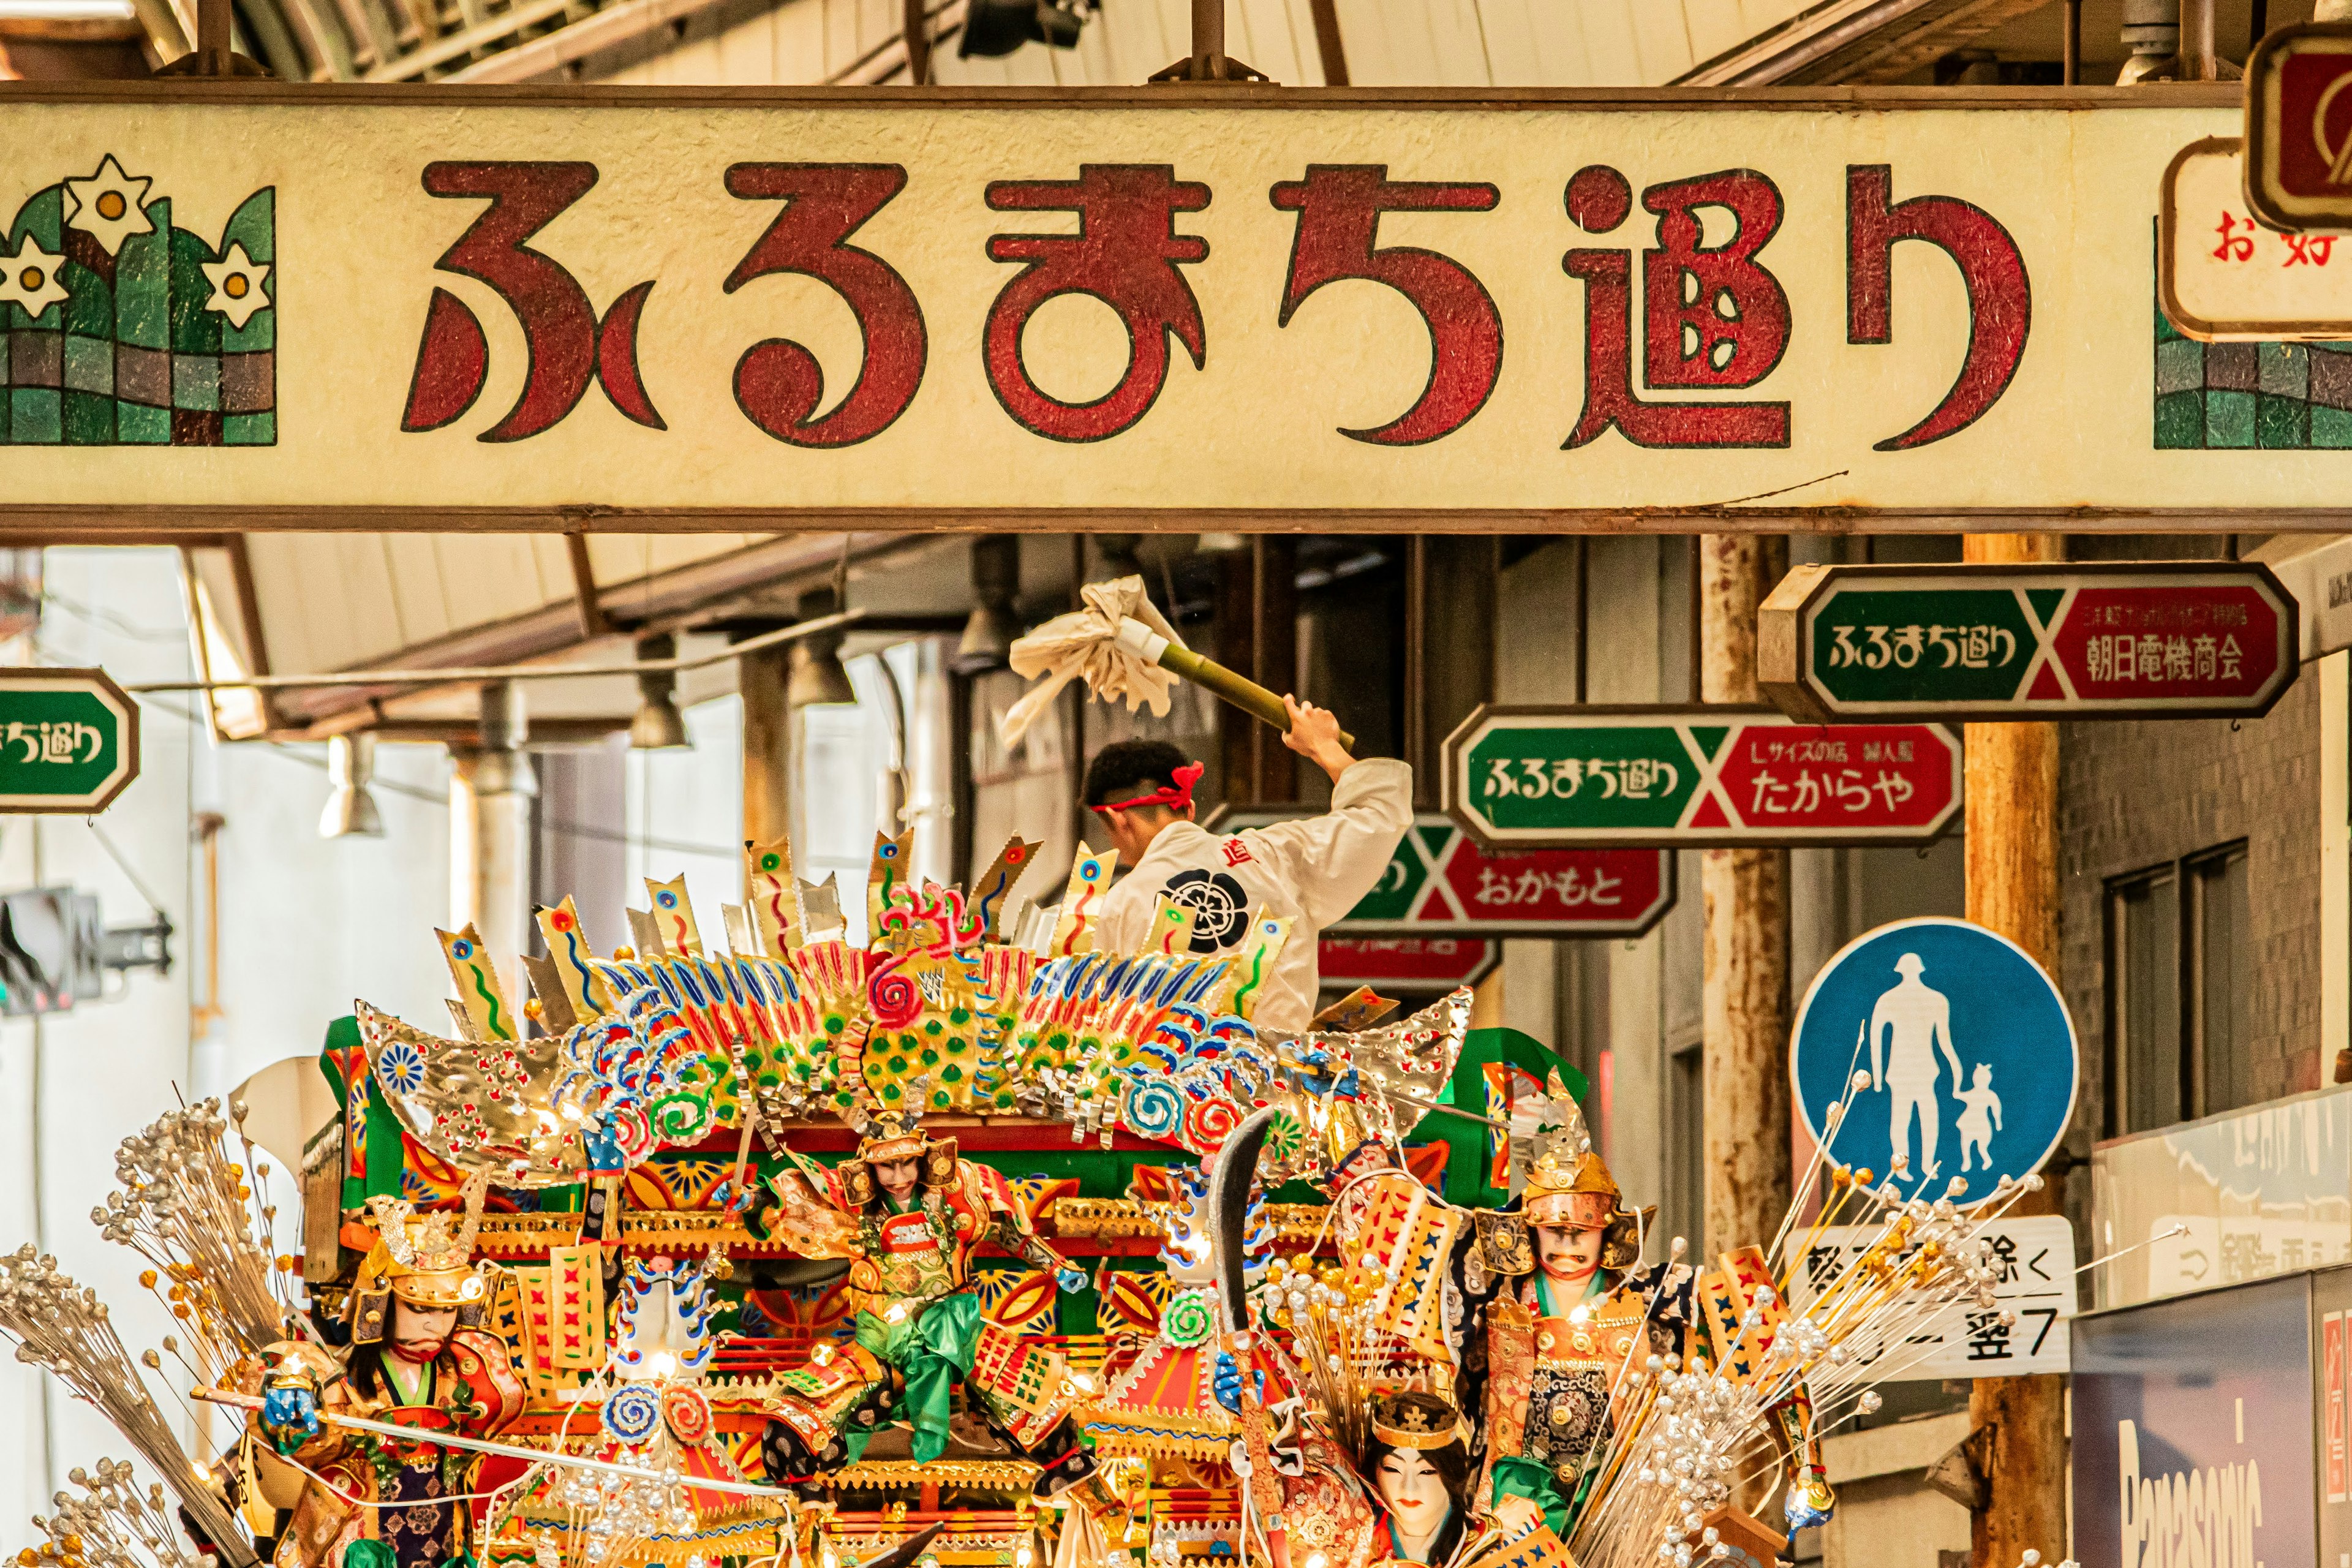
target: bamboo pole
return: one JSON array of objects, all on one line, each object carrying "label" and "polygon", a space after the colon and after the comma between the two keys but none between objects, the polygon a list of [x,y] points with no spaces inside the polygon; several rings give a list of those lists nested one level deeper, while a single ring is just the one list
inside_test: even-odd
[{"label": "bamboo pole", "polygon": [[[1967,918],[2013,941],[2054,976],[2059,969],[2057,842],[2058,735],[2054,723],[1968,724],[1965,733]],[[2016,1563],[2029,1549],[2051,1562],[2065,1555],[2067,1522],[2063,1377],[2042,1375],[1974,1381],[1970,1397],[1970,1431],[1985,1433],[1977,1447],[1983,1468],[1979,1500],[1972,1520],[1973,1557],[1977,1563]],[[2063,539],[2052,534],[1973,534],[1964,542],[1964,560],[1972,563],[2045,563],[2063,560]],[[2024,1194],[2011,1212],[2019,1215],[2062,1213],[2062,1177],[2053,1175],[2042,1192]]]},{"label": "bamboo pole", "polygon": [[[1791,1176],[1790,1096],[1785,1051],[1790,1018],[1789,930],[1789,857],[1786,849],[1710,849],[1702,854],[1705,923],[1704,1089],[1706,1247],[1716,1249],[1771,1237],[1790,1202]],[[1756,662],[1758,610],[1786,565],[1786,542],[1768,535],[1703,535],[1699,552],[1700,697],[1706,703],[1759,701]]]}]

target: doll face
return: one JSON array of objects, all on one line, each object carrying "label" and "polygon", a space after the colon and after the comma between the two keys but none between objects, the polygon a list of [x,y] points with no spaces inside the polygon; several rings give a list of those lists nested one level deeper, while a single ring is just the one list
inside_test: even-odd
[{"label": "doll face", "polygon": [[1572,1282],[1589,1279],[1599,1266],[1605,1233],[1597,1229],[1577,1229],[1561,1226],[1538,1226],[1533,1229],[1538,1268],[1546,1277],[1556,1280]]},{"label": "doll face", "polygon": [[872,1168],[877,1184],[887,1196],[895,1202],[903,1204],[917,1188],[920,1173],[920,1163],[917,1158],[910,1157],[875,1164]]},{"label": "doll face", "polygon": [[456,1323],[457,1312],[454,1308],[433,1309],[395,1298],[389,1337],[391,1350],[403,1360],[419,1363],[429,1363],[440,1354]]},{"label": "doll face", "polygon": [[1421,1452],[1400,1448],[1385,1455],[1378,1464],[1374,1485],[1390,1510],[1399,1532],[1416,1537],[1431,1535],[1443,1526],[1452,1505],[1440,1473]]}]

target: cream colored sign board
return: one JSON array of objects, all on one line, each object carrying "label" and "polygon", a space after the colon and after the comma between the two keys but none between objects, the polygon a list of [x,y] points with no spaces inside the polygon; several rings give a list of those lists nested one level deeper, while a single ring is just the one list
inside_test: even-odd
[{"label": "cream colored sign board", "polygon": [[[13,85],[0,94],[11,353],[0,523],[770,528],[856,517],[859,526],[1267,523],[1352,513],[1362,526],[1670,526],[1675,516],[1860,509],[1989,526],[2010,518],[2340,508],[2352,453],[2155,449],[2149,227],[2173,154],[2236,123],[2214,100],[2083,95],[2065,107],[1916,107],[1918,96],[1806,103],[1142,92],[1074,102],[867,93],[740,95],[157,89],[141,102],[70,101]],[[519,301],[540,319],[530,371]]]},{"label": "cream colored sign board", "polygon": [[2159,216],[2159,296],[2166,313],[2186,334],[2207,342],[2352,340],[2352,236],[2282,232],[2263,227],[2252,218],[2245,195],[2242,142],[2231,137],[2205,139],[2182,150],[2167,172]]}]

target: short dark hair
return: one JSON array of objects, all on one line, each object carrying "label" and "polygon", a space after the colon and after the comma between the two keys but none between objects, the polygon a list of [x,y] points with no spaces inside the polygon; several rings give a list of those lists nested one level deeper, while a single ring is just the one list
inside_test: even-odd
[{"label": "short dark hair", "polygon": [[1097,754],[1087,768],[1082,790],[1084,804],[1090,807],[1122,801],[1173,785],[1175,771],[1192,763],[1181,749],[1167,742],[1155,740],[1130,740],[1111,743]]}]

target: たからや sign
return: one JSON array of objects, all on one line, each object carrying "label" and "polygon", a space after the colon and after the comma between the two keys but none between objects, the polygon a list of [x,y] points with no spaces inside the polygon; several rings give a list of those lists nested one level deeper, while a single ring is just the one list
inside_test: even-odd
[{"label": "\u305f\u304b\u3089\u3084 sign", "polygon": [[2295,678],[2299,653],[2296,602],[2267,567],[2257,563],[2180,562],[2081,566],[1800,566],[1777,586],[1759,611],[1759,677],[1769,697],[1791,716],[1814,720],[2255,717],[2266,712]]},{"label": "\u305f\u304b\u3089\u3084 sign", "polygon": [[1675,847],[1927,843],[1939,836],[1960,807],[1961,750],[1958,736],[1939,724],[1802,724],[1769,709],[1737,707],[1489,707],[1476,710],[1445,742],[1443,784],[1448,815],[1488,849],[1584,847]]},{"label": "\u305f\u304b\u3089\u3084 sign", "polygon": [[2009,940],[1964,920],[1925,916],[1883,926],[1848,943],[1815,977],[1798,1011],[1791,1038],[1790,1072],[1797,1106],[1810,1134],[1840,1165],[1872,1172],[1874,1184],[1892,1178],[1906,1196],[1941,1197],[1957,1176],[1968,1195],[1983,1197],[2004,1177],[2020,1181],[2041,1167],[2063,1137],[2074,1103],[2078,1065],[2075,1032],[2056,985],[2032,959]]},{"label": "\u305f\u304b\u3089\u3084 sign", "polygon": [[0,813],[93,813],[108,805],[136,775],[139,768],[138,708],[103,671],[92,668],[18,668],[0,669]]}]

